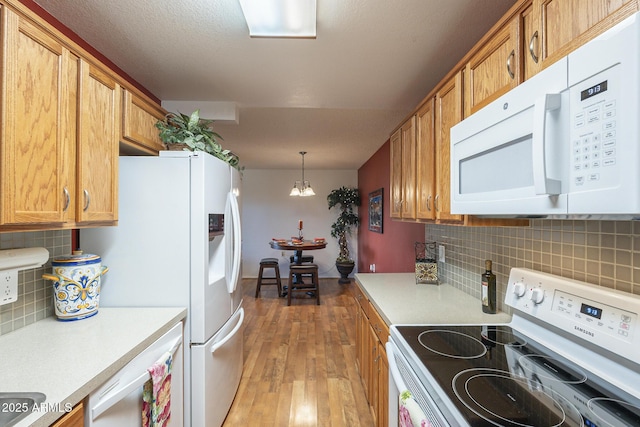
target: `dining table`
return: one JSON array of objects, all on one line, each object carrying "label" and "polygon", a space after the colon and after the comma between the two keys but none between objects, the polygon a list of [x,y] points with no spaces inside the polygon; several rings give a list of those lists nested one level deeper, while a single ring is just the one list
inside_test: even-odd
[{"label": "dining table", "polygon": [[[302,257],[303,251],[323,249],[325,248],[327,244],[326,240],[279,240],[273,239],[270,243],[271,249],[281,250],[294,251],[294,263],[298,265],[302,264]],[[303,283],[302,277],[295,275],[293,282],[295,284]]]},{"label": "dining table", "polygon": [[271,240],[270,245],[273,249],[280,250],[294,251],[294,263],[300,265],[302,262],[302,257],[303,251],[309,250],[313,250],[324,249],[327,244],[326,240],[319,241],[313,240],[304,240],[300,241],[288,240]]}]

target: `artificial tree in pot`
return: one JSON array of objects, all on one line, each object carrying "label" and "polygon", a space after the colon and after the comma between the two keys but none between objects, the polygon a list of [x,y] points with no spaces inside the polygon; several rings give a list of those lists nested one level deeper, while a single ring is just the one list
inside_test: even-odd
[{"label": "artificial tree in pot", "polygon": [[168,112],[164,119],[157,122],[155,126],[159,129],[159,136],[167,149],[181,149],[189,151],[204,151],[224,161],[237,168],[239,160],[237,156],[230,151],[223,149],[218,140],[224,140],[220,135],[212,130],[211,127],[213,120],[202,119],[199,115],[199,110],[195,110],[191,115],[186,115],[179,112]]},{"label": "artificial tree in pot", "polygon": [[338,258],[336,260],[336,267],[341,275],[338,283],[350,283],[348,276],[352,271],[355,265],[354,260],[350,257],[350,253],[347,240],[347,235],[351,235],[352,227],[359,225],[359,216],[354,212],[354,208],[361,205],[360,193],[358,189],[343,186],[330,192],[327,198],[329,209],[337,207],[340,212],[336,220],[331,227],[331,236],[338,239],[339,248],[340,250]]}]

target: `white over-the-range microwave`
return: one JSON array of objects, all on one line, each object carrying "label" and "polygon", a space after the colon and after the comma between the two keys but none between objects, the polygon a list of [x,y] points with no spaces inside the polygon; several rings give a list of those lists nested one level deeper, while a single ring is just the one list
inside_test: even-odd
[{"label": "white over-the-range microwave", "polygon": [[451,212],[455,214],[469,214],[494,217],[532,217],[594,219],[640,219],[640,12],[628,18],[475,113],[451,129]]}]

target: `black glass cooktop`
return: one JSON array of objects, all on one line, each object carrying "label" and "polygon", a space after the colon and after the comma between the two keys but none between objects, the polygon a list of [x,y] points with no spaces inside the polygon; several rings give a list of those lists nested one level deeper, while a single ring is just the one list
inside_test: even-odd
[{"label": "black glass cooktop", "polygon": [[549,353],[543,346],[504,325],[492,325],[486,326],[472,325],[468,326],[396,326],[399,333],[448,397],[471,426],[572,426],[603,427],[640,426],[640,401],[629,395],[618,390],[569,361]]}]

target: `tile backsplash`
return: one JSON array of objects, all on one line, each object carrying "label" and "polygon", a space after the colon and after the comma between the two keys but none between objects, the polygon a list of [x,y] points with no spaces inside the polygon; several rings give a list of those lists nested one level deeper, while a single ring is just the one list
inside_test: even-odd
[{"label": "tile backsplash", "polygon": [[425,228],[425,239],[445,246],[446,262],[438,265],[440,280],[480,298],[480,277],[484,270],[484,260],[489,259],[493,260],[493,270],[497,277],[497,300],[499,309],[509,312],[508,307],[502,307],[510,269],[514,267],[529,268],[634,294],[640,295],[640,222],[622,221],[532,220],[529,227],[466,227],[428,224]]},{"label": "tile backsplash", "polygon": [[50,257],[46,264],[39,268],[19,271],[18,276],[18,301],[0,306],[0,335],[7,333],[48,317],[54,315],[53,300],[53,287],[51,283],[41,278],[42,274],[51,272],[51,259],[63,255],[71,254],[71,231],[67,230],[26,232],[14,233],[0,233],[0,250],[33,247],[45,247],[49,252]]}]

